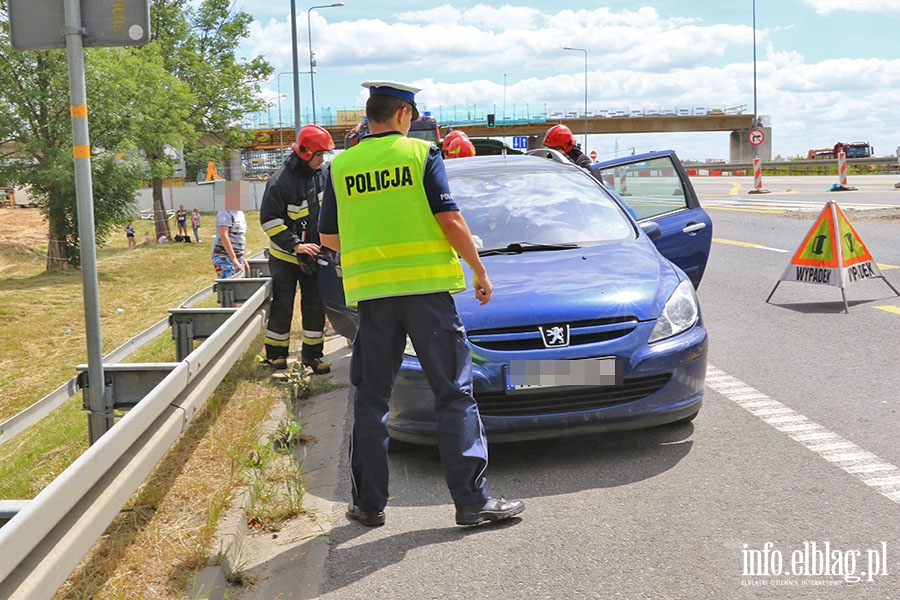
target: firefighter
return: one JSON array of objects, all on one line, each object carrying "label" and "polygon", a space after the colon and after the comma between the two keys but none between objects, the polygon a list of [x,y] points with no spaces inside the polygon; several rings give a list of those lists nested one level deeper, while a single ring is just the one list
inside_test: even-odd
[{"label": "firefighter", "polygon": [[449,159],[471,157],[476,155],[476,150],[474,144],[466,137],[458,137],[450,142],[446,151],[446,158]]},{"label": "firefighter", "polygon": [[460,130],[454,130],[449,132],[443,139],[441,148],[443,157],[446,158],[449,147],[452,142],[457,139],[463,139],[468,140],[468,137],[466,133]]},{"label": "firefighter", "polygon": [[575,138],[571,130],[565,125],[559,124],[550,128],[546,133],[543,142],[543,146],[560,151],[564,154],[575,164],[589,170],[592,163],[589,157],[584,154],[576,144]]},{"label": "firefighter", "polygon": [[358,144],[335,157],[323,199],[320,223],[323,245],[342,252],[343,284],[348,306],[358,306],[359,322],[350,368],[354,392],[354,421],[350,445],[351,495],[347,517],[368,526],[383,526],[388,495],[388,432],[386,422],[393,383],[399,369],[407,335],[411,341],[435,396],[440,454],[447,484],[456,507],[456,524],[470,525],[507,519],[525,510],[522,501],[491,498],[486,491],[487,444],[478,408],[472,393],[472,361],[464,330],[451,295],[466,288],[460,256],[471,266],[476,299],[483,305],[490,301],[493,288],[467,225],[452,197],[440,151],[427,141],[408,137],[412,121],[419,117],[414,97],[417,88],[390,82],[364,82],[370,93],[366,108],[371,133]]},{"label": "firefighter", "polygon": [[300,361],[316,374],[330,373],[330,365],[323,361],[323,353],[325,326],[325,307],[320,295],[316,273],[319,250],[318,216],[320,196],[324,187],[325,175],[322,170],[325,154],[334,149],[335,145],[328,131],[318,125],[307,125],[300,130],[289,157],[267,182],[260,208],[260,223],[270,240],[269,265],[272,280],[273,296],[264,340],[267,362],[278,370],[286,368],[290,342],[290,334],[296,291],[299,283],[301,298],[302,335]]}]

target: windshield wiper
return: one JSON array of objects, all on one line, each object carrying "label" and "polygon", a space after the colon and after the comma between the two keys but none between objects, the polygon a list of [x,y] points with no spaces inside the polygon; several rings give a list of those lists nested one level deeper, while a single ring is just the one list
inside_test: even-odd
[{"label": "windshield wiper", "polygon": [[525,252],[562,250],[578,248],[579,244],[571,243],[547,244],[535,243],[525,241],[521,242],[513,242],[502,248],[483,249],[478,252],[479,256],[485,256],[505,254],[520,254]]}]

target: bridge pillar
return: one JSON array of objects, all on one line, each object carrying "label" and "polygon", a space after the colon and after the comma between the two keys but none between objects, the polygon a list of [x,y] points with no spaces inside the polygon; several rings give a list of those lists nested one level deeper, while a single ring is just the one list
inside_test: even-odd
[{"label": "bridge pillar", "polygon": [[750,129],[744,129],[732,131],[730,135],[730,162],[752,162],[753,158],[757,156],[763,161],[772,161],[772,127],[760,127],[764,134],[764,140],[762,144],[758,146],[753,146],[749,141],[749,135]]}]

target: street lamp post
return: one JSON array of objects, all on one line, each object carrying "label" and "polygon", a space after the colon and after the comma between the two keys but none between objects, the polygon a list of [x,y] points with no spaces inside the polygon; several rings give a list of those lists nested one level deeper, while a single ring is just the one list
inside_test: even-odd
[{"label": "street lamp post", "polygon": [[[284,95],[280,92],[280,79],[281,75],[289,74],[293,75],[293,72],[281,72],[276,75],[277,83],[278,105],[278,123],[279,131],[280,147],[280,151],[284,148],[283,139],[283,124],[281,110],[281,100]],[[295,100],[295,105],[297,102]]]},{"label": "street lamp post", "polygon": [[340,7],[344,6],[344,2],[336,2],[328,5],[319,5],[310,7],[307,12],[308,18],[308,31],[309,53],[309,62],[311,85],[312,120],[314,125],[316,122],[316,112],[314,86],[314,72],[315,62],[311,39],[311,11],[315,9],[334,7]]},{"label": "street lamp post", "polygon": [[292,63],[294,107],[295,133],[295,137],[299,135],[300,127],[300,113],[298,59],[297,37],[296,26],[296,5],[295,0],[290,0],[291,16]]},{"label": "street lamp post", "polygon": [[588,86],[587,80],[588,70],[588,55],[587,50],[582,48],[564,47],[563,50],[579,51],[584,53],[584,149],[587,153],[588,141],[587,142],[588,135]]}]

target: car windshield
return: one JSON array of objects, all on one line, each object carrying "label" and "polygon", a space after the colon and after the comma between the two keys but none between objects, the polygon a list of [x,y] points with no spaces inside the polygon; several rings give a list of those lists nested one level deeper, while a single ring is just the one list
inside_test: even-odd
[{"label": "car windshield", "polygon": [[619,206],[603,192],[599,184],[578,171],[559,169],[475,169],[467,168],[458,173],[449,173],[453,196],[468,224],[479,250],[509,249],[517,253],[526,250],[557,250],[587,244],[634,238],[636,234],[630,222]]}]

